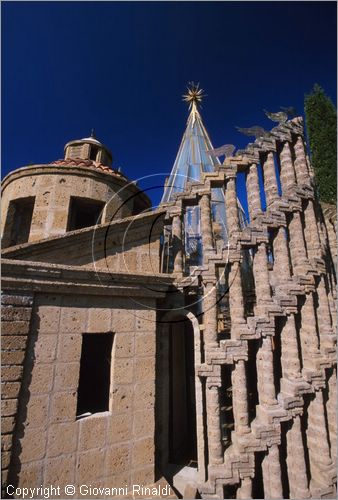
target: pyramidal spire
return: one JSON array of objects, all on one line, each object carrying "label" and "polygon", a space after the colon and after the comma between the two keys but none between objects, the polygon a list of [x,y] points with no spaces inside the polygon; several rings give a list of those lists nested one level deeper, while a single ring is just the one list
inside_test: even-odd
[{"label": "pyramidal spire", "polygon": [[219,164],[218,158],[207,153],[214,148],[213,147],[207,131],[203,123],[201,115],[198,109],[204,96],[203,90],[198,85],[191,82],[187,89],[187,93],[183,95],[183,100],[188,103],[190,112],[188,118],[185,132],[170,175],[165,187],[161,202],[168,202],[172,200],[175,193],[184,191],[188,182],[196,181],[200,180],[202,172],[211,172],[215,170],[215,166]]}]

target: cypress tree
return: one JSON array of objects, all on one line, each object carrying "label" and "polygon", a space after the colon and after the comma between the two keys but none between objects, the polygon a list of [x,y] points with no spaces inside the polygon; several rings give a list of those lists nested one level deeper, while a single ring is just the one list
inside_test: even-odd
[{"label": "cypress tree", "polygon": [[312,165],[314,169],[318,190],[319,197],[321,201],[331,203],[336,203],[337,194],[337,114],[334,105],[330,99],[319,85],[315,84],[311,93],[305,96],[305,113]]}]

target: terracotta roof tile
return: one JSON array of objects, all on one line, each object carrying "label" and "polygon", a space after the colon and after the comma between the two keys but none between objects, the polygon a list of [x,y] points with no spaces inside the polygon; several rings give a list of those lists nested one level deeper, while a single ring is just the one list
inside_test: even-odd
[{"label": "terracotta roof tile", "polygon": [[110,167],[97,162],[95,162],[89,159],[74,158],[72,159],[62,159],[51,162],[49,165],[55,165],[67,167],[76,166],[91,168],[94,168],[108,174],[126,179],[124,175],[116,170],[114,170]]}]

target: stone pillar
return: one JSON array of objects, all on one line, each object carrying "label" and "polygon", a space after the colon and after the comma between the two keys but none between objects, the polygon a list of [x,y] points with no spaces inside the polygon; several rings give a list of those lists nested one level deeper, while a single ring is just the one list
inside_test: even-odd
[{"label": "stone pillar", "polygon": [[337,318],[336,301],[334,297],[333,296],[331,286],[329,286],[328,298],[330,310],[332,321],[332,325],[336,325],[337,323]]},{"label": "stone pillar", "polygon": [[320,333],[327,331],[332,332],[332,324],[330,311],[330,307],[328,297],[328,292],[326,286],[325,279],[325,275],[321,275],[319,282],[317,286],[318,302],[318,310],[317,314]]},{"label": "stone pillar", "polygon": [[285,194],[296,186],[296,179],[294,167],[289,142],[284,142],[280,154],[280,169],[281,167],[280,177],[282,190],[282,194]]},{"label": "stone pillar", "polygon": [[325,218],[325,222],[327,237],[333,262],[336,264],[337,256],[337,235],[336,233],[334,224],[327,218]]},{"label": "stone pillar", "polygon": [[288,227],[290,239],[290,243],[289,245],[291,257],[291,262],[293,271],[293,275],[298,274],[306,274],[306,266],[308,262],[304,238],[302,223],[301,218],[299,212],[294,212],[289,224]]},{"label": "stone pillar", "polygon": [[264,187],[265,191],[267,208],[277,199],[279,198],[275,167],[274,160],[274,156],[273,152],[269,152],[263,164],[264,180]]},{"label": "stone pillar", "polygon": [[173,217],[172,230],[173,243],[174,255],[174,272],[179,274],[183,274],[183,262],[182,239],[182,220],[181,215],[176,215]]},{"label": "stone pillar", "polygon": [[310,402],[308,408],[307,444],[308,445],[311,474],[311,479],[320,484],[323,484],[323,472],[332,466],[332,461],[330,457],[330,453],[325,418],[323,396],[322,391],[320,390],[315,392],[314,398]]},{"label": "stone pillar", "polygon": [[261,243],[257,248],[254,256],[253,263],[253,272],[255,284],[256,295],[256,299],[255,314],[264,314],[266,305],[271,303],[271,291],[270,287],[268,265],[267,260],[267,256],[266,243]]},{"label": "stone pillar", "polygon": [[226,207],[227,223],[229,237],[234,231],[238,231],[239,227],[238,207],[236,189],[236,181],[235,177],[228,178],[226,183],[225,198]]},{"label": "stone pillar", "polygon": [[211,281],[205,283],[204,290],[203,301],[204,315],[203,313],[204,331],[204,341],[206,348],[211,347],[218,347],[217,334],[217,292],[215,283]]},{"label": "stone pillar", "polygon": [[283,377],[288,378],[298,378],[301,376],[300,355],[298,348],[297,333],[294,315],[291,314],[286,316],[286,321],[281,333],[281,359],[282,371]]},{"label": "stone pillar", "polygon": [[302,136],[298,136],[294,145],[295,157],[295,169],[297,181],[299,185],[310,185],[310,179],[306,157],[305,149],[303,140]]},{"label": "stone pillar", "polygon": [[258,389],[259,403],[263,405],[272,405],[276,404],[276,392],[274,379],[272,342],[270,337],[264,337],[261,341],[261,345],[258,350],[256,359],[257,367]]},{"label": "stone pillar", "polygon": [[257,166],[255,163],[252,163],[249,168],[249,171],[247,175],[246,181],[248,204],[249,214],[251,223],[258,214],[262,213],[259,182]]},{"label": "stone pillar", "polygon": [[199,200],[199,204],[201,212],[201,231],[202,235],[203,251],[208,250],[213,250],[213,239],[212,228],[211,215],[210,198],[209,194],[203,194]]},{"label": "stone pillar", "polygon": [[[308,154],[306,154],[306,159],[309,175],[312,182],[314,182],[315,176],[314,170],[312,165]],[[305,146],[304,144],[304,148],[305,150]]]},{"label": "stone pillar", "polygon": [[283,499],[283,494],[281,478],[281,470],[280,463],[278,446],[275,444],[268,448],[267,453],[262,462],[262,467],[264,487],[264,499]]},{"label": "stone pillar", "polygon": [[219,394],[219,390],[218,386],[208,382],[207,378],[206,391],[207,421],[208,448],[209,450],[209,465],[215,465],[223,463],[223,448],[221,438],[220,411]]},{"label": "stone pillar", "polygon": [[331,458],[336,461],[337,457],[337,416],[336,412],[337,408],[337,380],[336,369],[334,368],[330,377],[328,381],[328,400],[326,405],[328,422],[328,427],[331,447],[330,448],[331,454]]},{"label": "stone pillar", "polygon": [[333,325],[330,310],[329,293],[326,286],[326,276],[321,274],[317,289],[318,300],[317,317],[319,334],[319,338],[320,348],[322,350],[322,354],[325,355],[324,348],[334,349],[336,341],[336,336],[332,326]]},{"label": "stone pillar", "polygon": [[311,259],[320,258],[322,253],[321,250],[321,245],[320,238],[318,230],[317,221],[312,200],[310,198],[304,211],[305,226],[304,231],[308,257]]},{"label": "stone pillar", "polygon": [[229,302],[231,318],[231,338],[239,338],[239,333],[238,328],[235,327],[238,325],[242,325],[246,322],[244,312],[244,304],[242,287],[241,278],[241,266],[240,262],[232,262],[229,274]]},{"label": "stone pillar", "polygon": [[297,498],[301,499],[310,498],[310,494],[308,486],[308,481],[304,451],[304,446],[302,436],[301,423],[300,416],[296,416],[293,420],[291,428],[286,432],[287,448],[287,465],[290,493],[290,498]]},{"label": "stone pillar", "polygon": [[273,270],[271,276],[274,285],[276,285],[282,281],[287,281],[291,277],[289,255],[285,229],[284,227],[279,227],[273,241],[273,249],[274,261]]},{"label": "stone pillar", "polygon": [[245,366],[245,360],[240,360],[235,363],[234,368],[232,372],[232,385],[233,403],[233,407],[235,426],[235,432],[241,434],[246,433],[250,431],[249,426],[249,412],[248,405],[247,382]]},{"label": "stone pillar", "polygon": [[246,477],[242,479],[241,478],[241,483],[237,490],[236,497],[238,499],[251,499],[252,497],[252,480],[250,477]]},{"label": "stone pillar", "polygon": [[316,320],[314,308],[314,303],[312,291],[305,296],[305,301],[301,309],[301,321],[300,336],[302,356],[303,362],[303,366],[309,368],[313,368],[313,359],[316,354],[319,354],[319,346],[316,325]]}]

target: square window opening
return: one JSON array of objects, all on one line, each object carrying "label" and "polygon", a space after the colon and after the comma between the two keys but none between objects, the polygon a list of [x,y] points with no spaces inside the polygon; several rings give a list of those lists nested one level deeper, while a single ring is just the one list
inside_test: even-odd
[{"label": "square window opening", "polygon": [[82,334],[82,342],[80,366],[80,371],[77,402],[77,419],[82,418],[92,414],[109,410],[109,399],[111,376],[111,361],[113,342],[114,337],[113,333],[95,334]]},{"label": "square window opening", "polygon": [[94,226],[101,223],[102,211],[104,207],[105,203],[100,201],[94,200],[87,198],[75,197],[71,197],[70,202],[69,214],[68,223],[68,231],[76,230]]},{"label": "square window opening", "polygon": [[94,161],[96,161],[98,152],[99,150],[99,148],[95,146],[91,146],[90,149],[90,159]]},{"label": "square window opening", "polygon": [[33,212],[35,201],[35,197],[27,197],[10,201],[8,208],[3,240],[3,247],[11,246],[28,242],[31,226]]}]

